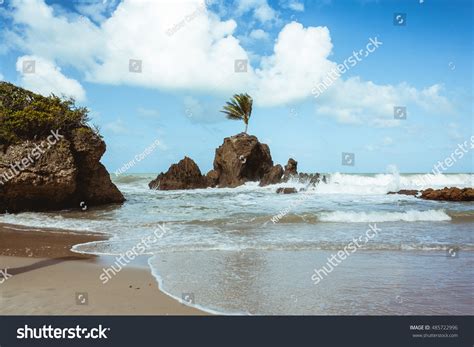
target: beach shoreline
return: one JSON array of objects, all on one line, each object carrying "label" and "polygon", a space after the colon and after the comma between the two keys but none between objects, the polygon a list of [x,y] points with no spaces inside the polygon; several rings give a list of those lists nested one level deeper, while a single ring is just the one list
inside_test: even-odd
[{"label": "beach shoreline", "polygon": [[106,284],[102,284],[99,277],[103,269],[113,263],[115,258],[111,256],[97,256],[72,252],[71,247],[77,244],[108,239],[107,234],[93,233],[82,233],[61,230],[30,228],[8,224],[0,224],[0,269],[3,273],[0,277],[0,315],[206,315],[207,313],[183,304],[161,291],[147,264],[148,256],[140,256],[131,264],[124,268]]}]

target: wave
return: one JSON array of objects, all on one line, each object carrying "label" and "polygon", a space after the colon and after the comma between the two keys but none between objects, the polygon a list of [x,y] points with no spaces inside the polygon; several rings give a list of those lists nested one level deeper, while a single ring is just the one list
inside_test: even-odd
[{"label": "wave", "polygon": [[365,212],[343,211],[337,211],[321,213],[318,218],[320,221],[327,222],[363,223],[380,222],[396,222],[401,221],[406,222],[429,221],[450,221],[451,217],[443,210],[430,210],[424,211],[410,210],[403,212]]},{"label": "wave", "polygon": [[457,187],[462,188],[473,186],[474,174],[406,174],[402,175],[395,173],[368,175],[347,174],[335,173],[328,175],[328,184],[319,184],[315,189],[317,193],[324,194],[338,194],[373,195],[386,194],[391,191],[398,191],[402,189],[412,189],[421,190],[431,188]]},{"label": "wave", "polygon": [[[173,244],[162,245],[158,248],[154,248],[146,251],[143,255],[149,256],[161,253],[193,252],[210,251],[226,251],[231,252],[254,251],[333,251],[342,249],[347,245],[347,241],[343,242],[317,241],[292,241],[286,240],[285,242],[269,241],[262,242],[257,244],[253,243],[223,243],[217,244],[204,242],[199,244],[193,243],[189,243],[177,245]],[[360,246],[361,250],[370,251],[447,251],[453,248],[460,251],[474,251],[474,244],[470,243],[451,244],[437,243],[393,242],[369,242]],[[73,246],[71,250],[77,253],[86,254],[114,256],[119,256],[125,253],[135,243],[127,243],[122,240],[107,240],[103,241],[94,241]]]},{"label": "wave", "polygon": [[441,210],[426,210],[424,211],[412,210],[401,212],[390,212],[386,211],[370,212],[348,211],[322,211],[314,213],[304,213],[298,214],[294,213],[269,215],[263,215],[253,216],[238,214],[223,218],[193,220],[182,222],[183,224],[216,227],[248,226],[269,225],[278,223],[287,224],[305,224],[328,223],[355,223],[388,222],[413,222],[424,221],[441,222],[454,220],[458,222],[465,222],[474,221],[474,211],[470,211],[454,213]]},{"label": "wave", "polygon": [[111,177],[114,183],[119,184],[130,184],[138,182],[146,182],[147,184],[153,179],[157,177],[152,175],[146,174],[148,175],[112,175]]},{"label": "wave", "polygon": [[[337,172],[336,173],[326,174],[327,183],[320,182],[316,187],[308,186],[308,182],[301,181],[294,179],[284,183],[263,187],[259,187],[258,182],[248,182],[241,186],[234,188],[212,188],[195,190],[163,191],[147,190],[149,194],[155,195],[160,194],[168,195],[175,194],[184,194],[189,195],[196,194],[203,195],[211,194],[244,193],[255,191],[274,193],[277,187],[294,187],[298,190],[303,189],[309,193],[324,194],[367,195],[384,195],[390,192],[394,192],[404,189],[413,189],[420,190],[431,188],[438,189],[446,187],[455,187],[464,188],[473,186],[474,178],[474,174],[400,174],[396,172],[379,174],[345,174]],[[126,190],[131,187],[135,186],[148,188],[148,183],[157,176],[153,174],[131,174],[127,175],[112,176],[113,181]]]}]

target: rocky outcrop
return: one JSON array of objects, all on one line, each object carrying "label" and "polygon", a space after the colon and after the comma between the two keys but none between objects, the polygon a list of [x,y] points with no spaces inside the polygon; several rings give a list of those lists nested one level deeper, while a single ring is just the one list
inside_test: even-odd
[{"label": "rocky outcrop", "polygon": [[171,165],[171,166],[166,173],[160,173],[157,178],[149,183],[150,189],[165,190],[195,189],[200,188],[205,188],[209,186],[207,177],[202,175],[200,169],[194,161],[188,157],[186,157],[176,164]]},{"label": "rocky outcrop", "polygon": [[8,212],[13,213],[25,211],[40,211],[98,205],[112,203],[122,203],[125,199],[115,185],[111,182],[109,173],[99,161],[106,149],[105,143],[94,131],[87,127],[80,127],[62,135],[59,131],[52,132],[48,139],[30,140],[14,144],[4,145],[4,152],[0,151],[0,213]]},{"label": "rocky outcrop", "polygon": [[260,186],[264,186],[273,184],[277,184],[281,182],[282,181],[282,177],[284,173],[282,166],[278,164],[278,165],[272,167],[263,177],[260,182]]},{"label": "rocky outcrop", "polygon": [[314,186],[318,184],[322,181],[323,183],[327,183],[327,180],[325,175],[321,176],[321,174],[317,173],[312,174],[314,173],[309,174],[305,173],[299,173],[297,176],[299,182],[307,184],[308,186],[310,185]]},{"label": "rocky outcrop", "polygon": [[390,192],[386,193],[389,195],[394,194],[406,195],[413,196],[417,196],[419,192],[418,190],[400,190],[396,192]]},{"label": "rocky outcrop", "polygon": [[[209,187],[236,187],[250,181],[259,181],[260,186],[264,186],[286,182],[291,178],[295,178],[299,181],[311,185],[315,185],[320,182],[321,178],[320,174],[297,174],[297,161],[290,157],[284,170],[280,164],[274,166],[269,147],[265,144],[260,143],[257,137],[243,133],[234,136],[225,138],[223,144],[216,149],[213,167],[206,175],[202,176],[198,166],[190,159],[186,158],[179,163],[171,166],[167,173],[162,173],[149,184],[149,188],[163,190],[204,188]],[[324,175],[322,181],[326,181]]]},{"label": "rocky outcrop", "polygon": [[281,194],[292,194],[297,193],[297,192],[296,188],[290,187],[281,187],[277,189],[276,193]]},{"label": "rocky outcrop", "polygon": [[[152,189],[168,190],[177,189],[189,189],[211,187],[236,187],[250,181],[260,181],[259,185],[263,186],[287,182],[291,177],[309,185],[315,185],[321,181],[321,174],[297,174],[297,161],[290,157],[284,170],[280,164],[274,166],[268,145],[260,143],[256,137],[245,133],[241,133],[234,136],[225,138],[223,144],[216,149],[213,168],[203,177],[198,166],[189,158],[171,166],[167,173],[162,173],[148,185]],[[324,175],[322,181],[326,182]]]},{"label": "rocky outcrop", "polygon": [[442,189],[436,189],[429,188],[421,191],[417,190],[402,190],[395,192],[389,192],[386,194],[397,194],[408,195],[418,197],[422,199],[428,200],[451,201],[474,201],[474,188],[465,188],[463,189],[454,187],[448,188],[446,187]]},{"label": "rocky outcrop", "polygon": [[273,166],[273,163],[268,145],[260,143],[256,137],[243,133],[234,136],[225,138],[223,143],[216,151],[214,162],[214,169],[218,175],[218,187],[235,187],[243,184],[249,181],[260,181],[270,170]]},{"label": "rocky outcrop", "polygon": [[285,166],[284,175],[285,180],[288,180],[291,176],[295,176],[298,174],[297,169],[297,161],[292,158],[290,158]]},{"label": "rocky outcrop", "polygon": [[215,187],[218,185],[219,179],[219,174],[218,172],[214,170],[210,170],[207,174],[206,176],[207,180],[207,185],[210,187]]},{"label": "rocky outcrop", "polygon": [[420,198],[428,200],[456,201],[474,201],[474,188],[466,188],[462,189],[454,187],[449,188],[445,187],[446,188],[434,190],[430,188],[422,191]]}]

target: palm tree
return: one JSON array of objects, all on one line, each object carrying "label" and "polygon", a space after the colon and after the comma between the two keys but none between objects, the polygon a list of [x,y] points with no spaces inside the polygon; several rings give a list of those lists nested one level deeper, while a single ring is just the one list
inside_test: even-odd
[{"label": "palm tree", "polygon": [[251,96],[247,94],[235,94],[230,101],[228,101],[221,112],[226,114],[228,119],[235,120],[243,120],[245,124],[245,133],[247,133],[248,126],[248,122],[251,116],[252,110],[253,100]]}]

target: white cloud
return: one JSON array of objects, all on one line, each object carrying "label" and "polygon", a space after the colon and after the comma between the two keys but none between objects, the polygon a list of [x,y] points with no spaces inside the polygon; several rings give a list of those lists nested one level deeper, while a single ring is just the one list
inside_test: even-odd
[{"label": "white cloud", "polygon": [[392,143],[393,145],[393,140],[392,138],[387,136],[386,138],[385,136],[379,144],[370,144],[365,146],[365,149],[368,151],[375,151],[380,150],[384,148],[389,147]]},{"label": "white cloud", "polygon": [[77,11],[83,15],[88,17],[97,22],[103,22],[107,18],[110,11],[114,9],[117,5],[118,0],[75,0],[76,3],[75,7]]},{"label": "white cloud", "polygon": [[202,124],[209,123],[213,123],[221,121],[225,119],[223,114],[219,112],[222,106],[223,105],[204,101],[192,96],[186,96],[183,101],[184,115],[192,122],[197,122]]},{"label": "white cloud", "polygon": [[[206,8],[203,0],[156,0],[152,1],[134,0],[123,0],[108,18],[100,18],[101,24],[96,24],[85,17],[68,17],[57,14],[41,0],[12,0],[13,11],[11,15],[18,31],[8,33],[7,37],[22,50],[63,66],[71,66],[84,73],[86,80],[98,83],[118,85],[132,85],[160,89],[224,93],[227,95],[236,91],[249,91],[254,97],[255,103],[260,106],[276,106],[296,102],[312,96],[311,91],[337,64],[329,59],[333,47],[329,30],[325,27],[305,27],[296,21],[285,25],[278,35],[271,55],[253,58],[234,35],[237,25],[235,20],[221,20],[219,16]],[[400,121],[393,119],[393,105],[415,106],[425,110],[450,111],[450,101],[441,95],[442,89],[439,84],[420,90],[403,83],[396,85],[380,85],[354,77],[346,80],[339,79],[317,99],[317,114],[334,117],[340,122],[362,124],[383,127],[400,125]],[[237,15],[250,12],[262,21],[268,23],[279,15],[268,4],[267,0],[243,0],[238,2]],[[50,69],[62,79],[68,90],[75,89],[78,95],[82,89],[76,81],[68,79],[54,66]],[[236,59],[247,59],[261,63],[249,65],[247,73],[234,73],[234,63]],[[129,59],[138,59],[142,61],[142,73],[129,72]],[[269,34],[259,28],[249,34],[255,38],[264,38]],[[62,84],[49,83],[50,87],[62,87]],[[36,88],[43,87],[37,83]]]},{"label": "white cloud", "polygon": [[151,109],[140,107],[137,110],[137,111],[140,115],[154,117],[158,117],[160,113],[157,109]]},{"label": "white cloud", "polygon": [[390,137],[385,137],[382,142],[383,145],[386,146],[391,145],[393,143],[393,139]]},{"label": "white cloud", "polygon": [[326,27],[313,27],[305,28],[299,23],[293,22],[286,25],[279,34],[274,47],[273,55],[263,58],[261,68],[256,70],[256,83],[254,90],[256,102],[262,105],[277,105],[300,100],[309,96],[315,83],[325,77],[330,70],[335,67],[335,63],[328,60],[332,47],[329,31]]},{"label": "white cloud", "polygon": [[4,79],[3,73],[2,75],[0,72],[0,81],[3,81]]},{"label": "white cloud", "polygon": [[340,123],[364,124],[377,127],[391,127],[399,125],[401,121],[394,119],[394,112],[393,108],[396,106],[406,106],[408,115],[410,117],[410,111],[416,107],[428,112],[447,113],[452,112],[452,108],[446,97],[440,95],[442,88],[440,85],[434,85],[425,89],[419,90],[405,83],[401,83],[395,86],[391,85],[379,85],[369,81],[364,81],[357,77],[353,77],[346,80],[339,79],[316,99],[317,104],[316,111],[318,115],[335,117]]},{"label": "white cloud", "polygon": [[[48,60],[35,56],[23,56],[18,58],[16,65],[16,69],[21,75],[21,85],[25,88],[43,95],[48,96],[52,93],[59,96],[63,96],[72,97],[80,102],[85,101],[86,97],[85,91],[79,82],[73,79],[69,78],[62,74],[61,69]],[[27,70],[23,71],[25,67]]]},{"label": "white cloud", "polygon": [[236,15],[241,15],[247,12],[251,12],[256,19],[262,23],[265,23],[273,21],[277,19],[277,12],[268,4],[267,0],[239,0],[236,11]]},{"label": "white cloud", "polygon": [[458,123],[457,123],[452,122],[448,124],[448,135],[449,135],[451,139],[458,141],[462,139],[463,139],[464,136],[462,134]]},{"label": "white cloud", "polygon": [[261,29],[255,29],[251,31],[249,35],[250,38],[256,40],[268,40],[270,36],[269,35],[268,33]]},{"label": "white cloud", "polygon": [[126,124],[120,119],[115,120],[117,121],[110,122],[104,125],[103,129],[117,135],[126,134],[128,133],[128,128]]},{"label": "white cloud", "polygon": [[15,0],[10,3],[13,8],[11,15],[15,24],[20,25],[15,31],[3,31],[8,39],[25,51],[62,65],[71,65],[79,69],[87,69],[96,64],[101,52],[106,45],[106,39],[101,29],[85,17],[66,18],[65,16],[56,15],[51,7],[46,5],[43,0]]},{"label": "white cloud", "polygon": [[304,3],[297,0],[287,0],[289,1],[284,1],[283,0],[282,5],[284,8],[288,8],[294,11],[300,11],[300,12],[304,11],[305,7],[304,8]]}]

